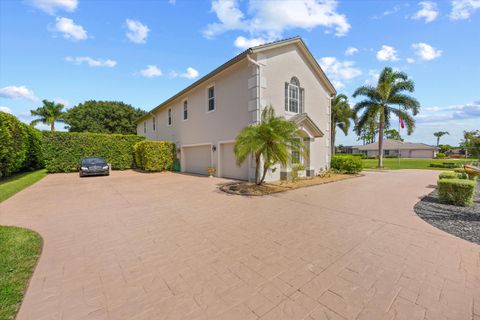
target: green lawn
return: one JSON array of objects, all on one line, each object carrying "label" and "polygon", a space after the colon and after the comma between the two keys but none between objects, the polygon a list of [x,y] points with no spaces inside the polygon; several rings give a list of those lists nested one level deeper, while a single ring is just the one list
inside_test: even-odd
[{"label": "green lawn", "polygon": [[0,226],[0,319],[5,320],[14,319],[21,304],[26,287],[35,267],[41,251],[42,243],[41,237],[35,232],[26,229],[15,227]]},{"label": "green lawn", "polygon": [[[40,254],[42,245],[42,239],[36,232],[26,229],[16,227],[4,226],[0,226],[0,320],[9,320],[14,319],[21,304],[23,296]],[[1,180],[0,181],[0,202],[3,201],[38,181],[47,175],[45,170],[38,170],[38,171],[23,173]]]},{"label": "green lawn", "polygon": [[[445,168],[436,168],[428,166],[432,163],[437,163],[441,164],[444,162],[469,163],[476,160],[472,159],[417,159],[403,158],[399,159],[393,158],[384,158],[383,161],[384,169],[421,169],[444,170],[450,170]],[[378,159],[362,159],[363,163],[364,169],[373,169],[377,168],[378,163]]]},{"label": "green lawn", "polygon": [[17,193],[45,177],[47,175],[46,170],[42,169],[37,171],[21,173],[7,178],[0,180],[0,202],[1,202],[12,196]]}]

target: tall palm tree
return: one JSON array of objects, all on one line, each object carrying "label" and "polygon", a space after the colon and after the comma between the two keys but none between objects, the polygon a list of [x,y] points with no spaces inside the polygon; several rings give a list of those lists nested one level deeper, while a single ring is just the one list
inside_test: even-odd
[{"label": "tall palm tree", "polygon": [[436,145],[438,149],[440,138],[445,135],[449,135],[449,132],[445,131],[439,131],[432,134],[437,138],[437,142]]},{"label": "tall palm tree", "polygon": [[[266,174],[270,168],[276,164],[286,166],[292,161],[292,150],[300,154],[304,153],[305,149],[297,124],[282,117],[276,117],[274,110],[270,105],[263,110],[261,121],[262,122],[245,127],[239,134],[236,139],[234,150],[239,166],[248,159],[249,155],[253,155],[256,163],[255,178],[255,183],[259,185],[264,182]],[[263,160],[262,176],[260,178],[260,168]]]},{"label": "tall palm tree", "polygon": [[56,104],[54,101],[42,100],[43,106],[36,109],[30,111],[32,116],[35,116],[39,118],[33,120],[30,124],[34,126],[39,123],[50,125],[51,132],[55,132],[55,122],[64,122],[63,117],[64,113],[63,111],[64,105],[60,103]]},{"label": "tall palm tree", "polygon": [[351,124],[351,120],[356,121],[356,114],[349,104],[347,95],[341,94],[335,96],[332,100],[331,107],[331,142],[331,149],[332,155],[335,154],[335,146],[336,130],[337,126],[346,136]]},{"label": "tall palm tree", "polygon": [[378,119],[378,127],[379,139],[378,148],[379,158],[378,167],[383,167],[383,146],[384,132],[385,128],[390,126],[390,121],[392,114],[403,119],[406,126],[408,135],[413,132],[415,125],[414,119],[410,112],[414,115],[418,114],[420,107],[419,102],[414,98],[402,92],[410,92],[414,92],[414,84],[405,73],[394,70],[386,66],[381,73],[376,86],[361,86],[354,92],[353,97],[362,96],[367,98],[361,101],[356,104],[354,109],[356,113],[363,112],[358,121],[356,128],[358,134],[364,126],[374,119]]}]

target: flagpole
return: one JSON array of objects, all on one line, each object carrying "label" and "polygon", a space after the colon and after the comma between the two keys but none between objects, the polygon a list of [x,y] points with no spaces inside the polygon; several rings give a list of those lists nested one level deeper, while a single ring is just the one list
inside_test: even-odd
[{"label": "flagpole", "polygon": [[[398,169],[400,169],[400,159],[401,155],[400,148],[400,140],[398,140],[398,155],[397,159]],[[400,109],[400,105],[398,106],[399,114],[399,121],[398,125],[399,131],[398,129],[399,134],[399,138],[400,138],[401,126]]]}]

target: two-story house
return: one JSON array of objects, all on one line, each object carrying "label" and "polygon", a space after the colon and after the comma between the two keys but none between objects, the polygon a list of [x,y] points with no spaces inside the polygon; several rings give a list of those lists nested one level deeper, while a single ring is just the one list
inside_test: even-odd
[{"label": "two-story house", "polygon": [[[251,158],[239,167],[233,152],[235,138],[243,128],[260,120],[262,108],[269,105],[275,108],[276,114],[296,122],[301,129],[301,133],[308,152],[305,156],[294,155],[297,161],[305,166],[308,175],[314,175],[330,166],[330,141],[331,97],[337,92],[300,37],[295,37],[251,48],[241,53],[156,107],[137,121],[137,132],[148,139],[173,141],[176,145],[182,172],[207,174],[207,167],[217,168],[216,176],[246,180],[253,179],[255,172],[255,163]],[[268,172],[266,180],[277,180],[286,178],[291,167],[276,167]]]}]

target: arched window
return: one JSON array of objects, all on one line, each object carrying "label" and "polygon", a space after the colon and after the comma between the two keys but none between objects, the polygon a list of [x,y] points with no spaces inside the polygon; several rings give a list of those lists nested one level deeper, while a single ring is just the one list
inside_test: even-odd
[{"label": "arched window", "polygon": [[300,87],[300,83],[297,77],[292,77],[290,82],[285,82],[285,111],[293,113],[303,113],[304,89]]}]

